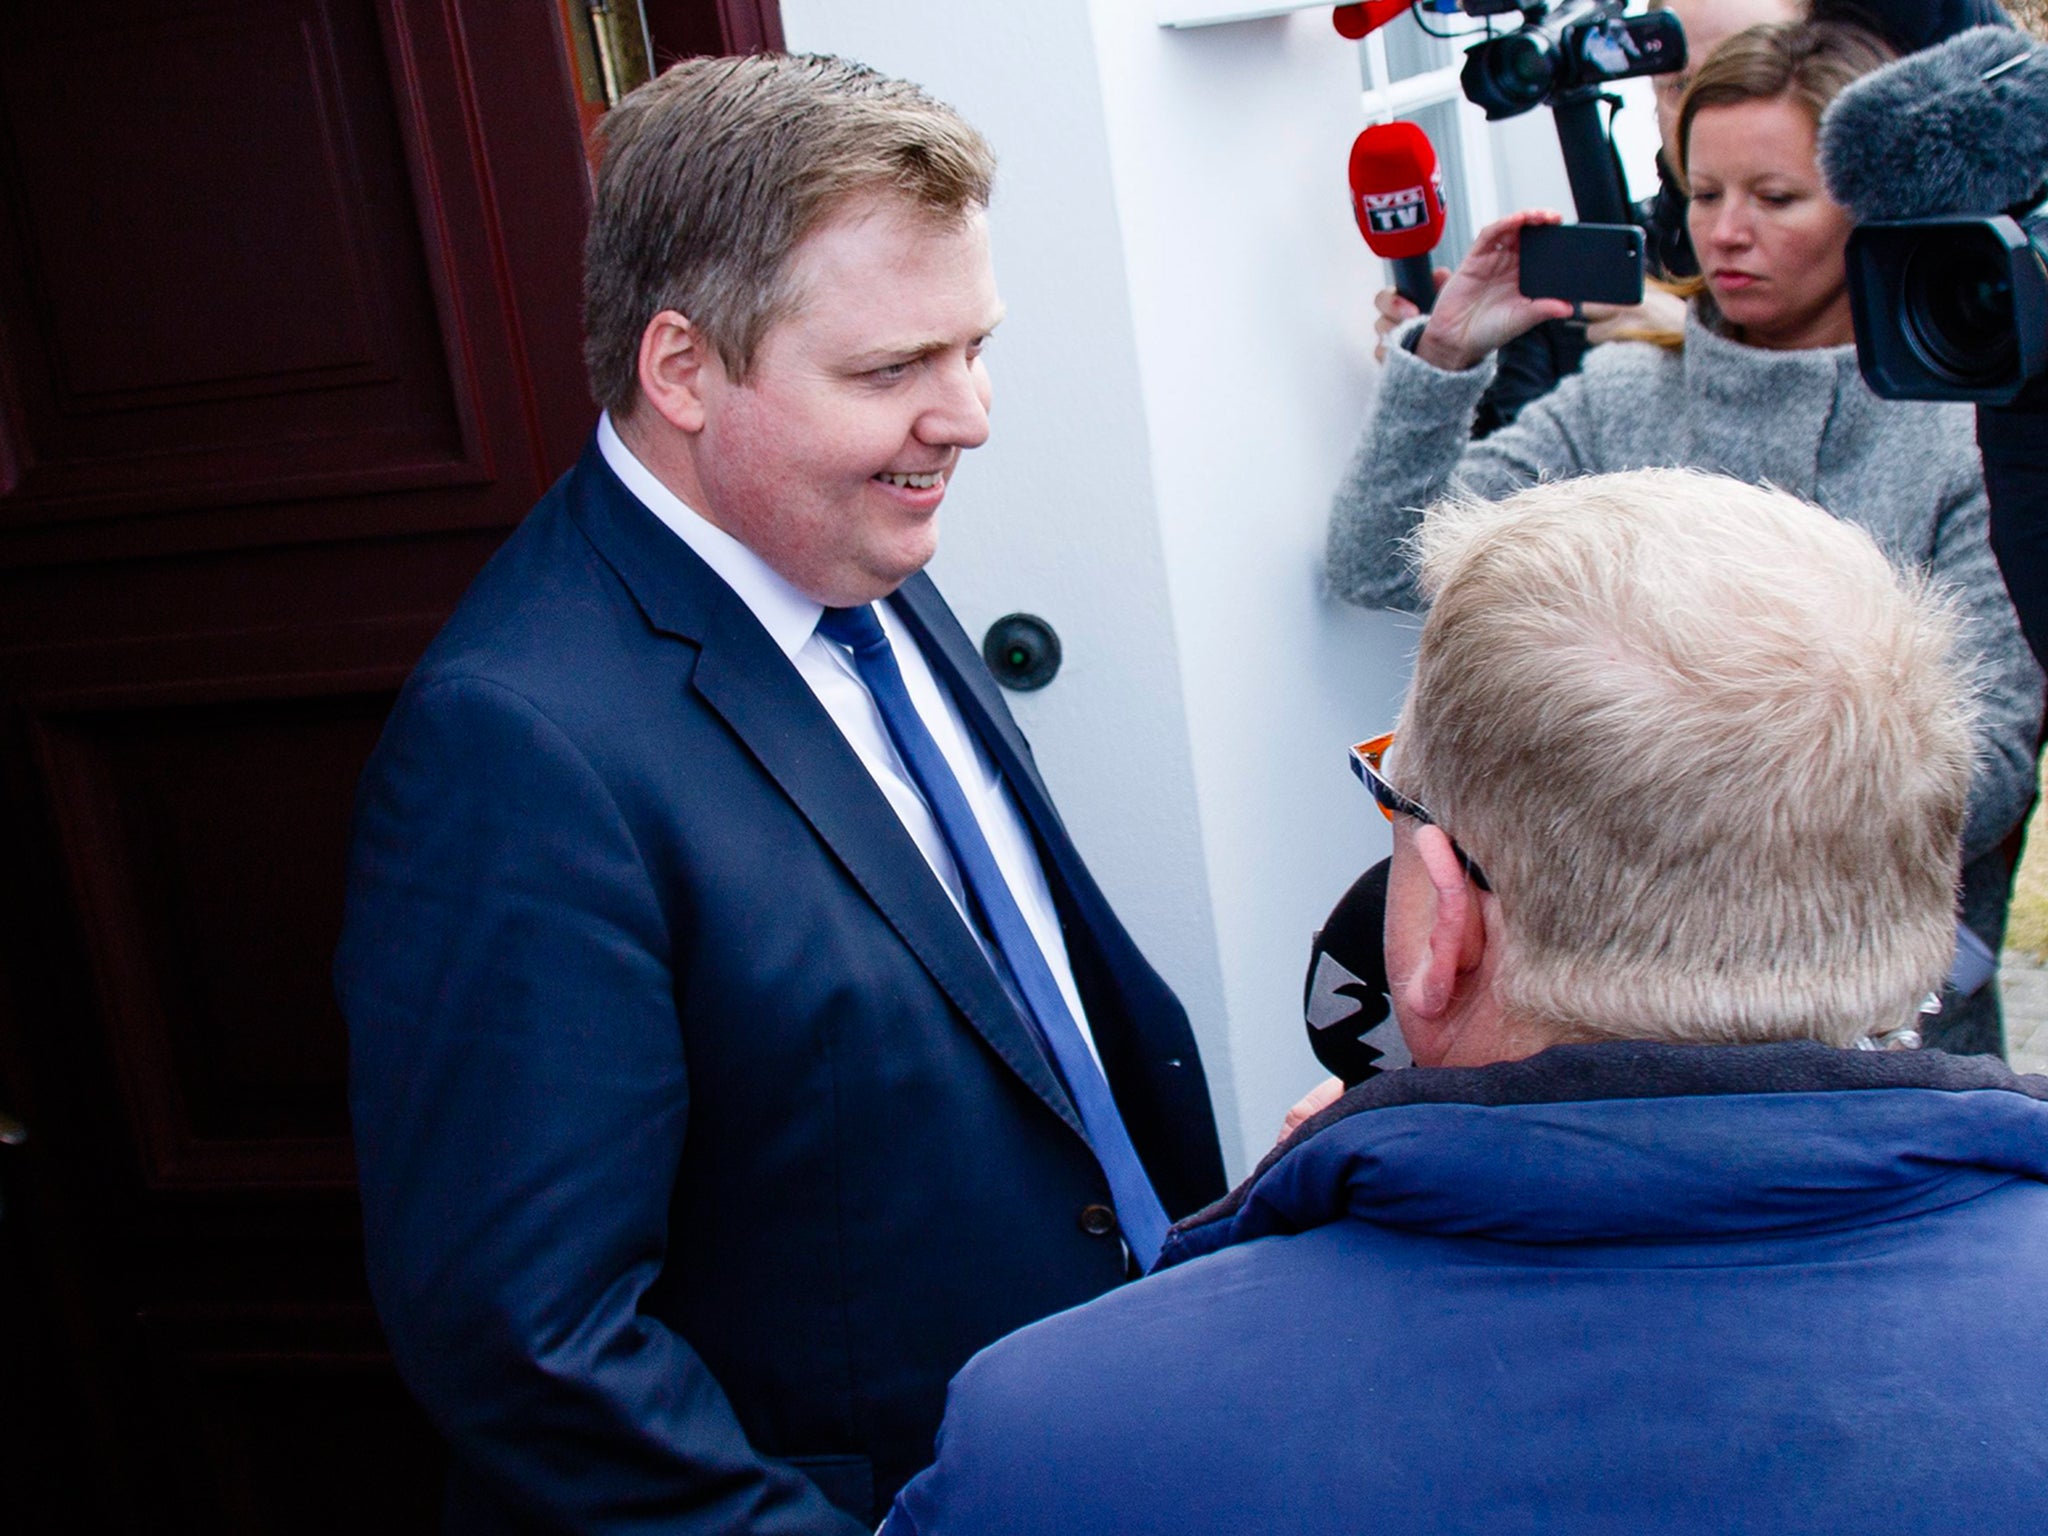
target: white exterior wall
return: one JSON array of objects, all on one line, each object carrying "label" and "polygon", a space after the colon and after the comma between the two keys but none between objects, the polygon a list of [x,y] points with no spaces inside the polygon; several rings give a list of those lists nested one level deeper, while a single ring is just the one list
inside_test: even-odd
[{"label": "white exterior wall", "polygon": [[1386,827],[1346,769],[1344,746],[1392,722],[1407,675],[1408,625],[1332,602],[1320,593],[1320,557],[1330,495],[1350,454],[1373,376],[1370,296],[1383,277],[1354,226],[1343,174],[1351,141],[1361,127],[1359,56],[1319,11],[1195,30],[1160,29],[1148,4],[1093,0],[1097,54],[1145,392],[1145,414],[1211,895],[1224,982],[1229,1057],[1238,1093],[1242,1168],[1269,1147],[1285,1109],[1322,1075],[1302,1033],[1301,993],[1311,933],[1359,871],[1386,851]]},{"label": "white exterior wall", "polygon": [[[969,460],[949,501],[935,574],[972,634],[1016,608],[1043,615],[1062,635],[1067,664],[1045,691],[1010,697],[1077,841],[1132,932],[1188,1005],[1203,1050],[1233,1176],[1245,1172],[1270,1144],[1284,1110],[1322,1075],[1302,1034],[1301,991],[1311,933],[1358,872],[1386,851],[1386,828],[1346,770],[1344,745],[1392,722],[1407,675],[1411,622],[1343,607],[1320,594],[1318,569],[1326,509],[1371,392],[1371,295],[1384,279],[1351,220],[1342,168],[1361,121],[1358,52],[1331,29],[1327,9],[1198,29],[1163,29],[1145,0],[781,0],[790,48],[841,53],[924,83],[988,133],[1003,162],[992,217],[998,280],[1010,314],[988,356],[996,390],[994,439]],[[1569,202],[1547,113],[1506,125],[1497,148],[1504,202]]]}]

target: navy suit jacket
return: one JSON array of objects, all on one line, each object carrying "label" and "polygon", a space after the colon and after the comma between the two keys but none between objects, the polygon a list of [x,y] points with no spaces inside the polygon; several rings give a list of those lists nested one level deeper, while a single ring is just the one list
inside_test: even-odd
[{"label": "navy suit jacket", "polygon": [[[618,482],[593,445],[492,560],[402,692],[360,790],[337,984],[350,1028],[352,1101],[372,1289],[401,1372],[454,1449],[449,1524],[463,1530],[843,1532],[872,1528],[898,1486],[929,1459],[947,1379],[973,1352],[1013,1328],[1111,1289],[1126,1276],[1120,1242],[1081,1217],[1111,1194],[1057,1078],[917,847],[810,690],[737,596]],[[934,588],[920,574],[892,599],[1008,782],[1038,842],[1105,1069],[1169,1213],[1186,1214],[1224,1189],[1207,1088],[1184,1012],[1123,931],[1071,845],[991,677]]]}]

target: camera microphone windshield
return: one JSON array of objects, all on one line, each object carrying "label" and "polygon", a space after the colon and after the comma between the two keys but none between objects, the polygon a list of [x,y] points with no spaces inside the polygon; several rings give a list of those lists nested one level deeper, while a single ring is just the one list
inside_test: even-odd
[{"label": "camera microphone windshield", "polygon": [[1846,255],[1860,368],[1873,391],[1883,397],[2009,404],[2048,369],[2048,57],[2048,49],[2011,30],[1986,27],[1963,33],[1940,46],[1908,57],[1854,83],[1829,107],[1821,122],[1819,152],[1828,191],[1859,218]]},{"label": "camera microphone windshield", "polygon": [[1820,158],[1830,194],[1864,222],[2003,212],[2037,199],[2048,180],[2048,49],[2013,30],[1985,26],[1961,34],[1939,47],[1911,55],[1852,83],[1826,111],[1820,128]]}]

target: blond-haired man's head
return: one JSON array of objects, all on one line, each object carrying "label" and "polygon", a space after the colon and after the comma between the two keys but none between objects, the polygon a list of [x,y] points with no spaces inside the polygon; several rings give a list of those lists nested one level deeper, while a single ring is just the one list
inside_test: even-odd
[{"label": "blond-haired man's head", "polygon": [[[1951,960],[1954,895],[1972,749],[1969,689],[1951,656],[1956,630],[1947,604],[1918,577],[1895,570],[1865,531],[1777,491],[1687,471],[1644,471],[1544,484],[1497,504],[1447,504],[1431,510],[1418,536],[1422,580],[1433,600],[1387,778],[1430,811],[1437,826],[1398,821],[1387,940],[1396,1007],[1419,1061],[1498,1059],[1563,1039],[1640,1038],[1709,1043],[1811,1038],[1838,1044],[1908,1024]],[[1483,870],[1491,892],[1477,888],[1448,850],[1452,837]]]}]

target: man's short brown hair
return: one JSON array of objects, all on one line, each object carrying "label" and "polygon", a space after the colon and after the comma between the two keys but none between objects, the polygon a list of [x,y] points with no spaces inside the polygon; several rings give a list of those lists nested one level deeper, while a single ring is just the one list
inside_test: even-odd
[{"label": "man's short brown hair", "polygon": [[598,128],[603,149],[586,249],[585,296],[586,362],[596,402],[620,416],[629,415],[638,396],[637,356],[645,326],[661,310],[678,310],[707,338],[735,380],[745,378],[762,336],[800,300],[788,278],[796,245],[851,200],[865,195],[893,197],[939,222],[962,219],[989,202],[995,157],[979,132],[920,88],[850,61],[824,56],[754,55],[684,60],[621,100]]}]

